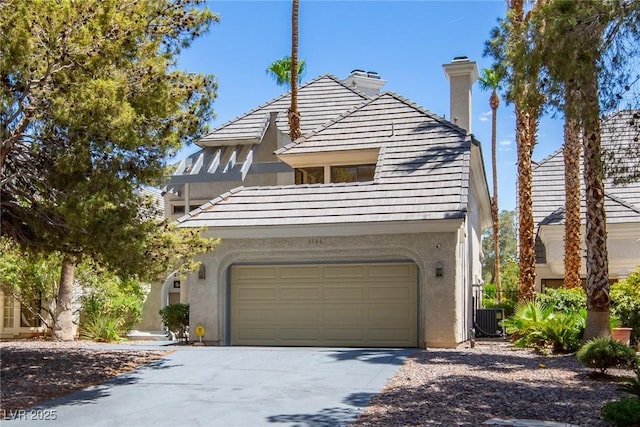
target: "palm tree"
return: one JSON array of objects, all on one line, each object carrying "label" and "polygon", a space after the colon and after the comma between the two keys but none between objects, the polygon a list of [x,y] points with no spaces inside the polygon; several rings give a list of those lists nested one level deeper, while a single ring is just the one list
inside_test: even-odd
[{"label": "palm tree", "polygon": [[[574,239],[580,235],[569,229],[569,222],[579,221],[579,172],[580,126],[582,127],[583,175],[586,197],[586,217],[585,232],[587,283],[587,321],[584,339],[609,335],[609,312],[610,308],[606,219],[604,204],[604,167],[601,147],[599,74],[602,70],[603,56],[607,45],[615,36],[618,25],[614,21],[621,16],[614,3],[594,1],[568,2],[550,1],[542,7],[537,35],[543,59],[550,78],[564,85],[564,106],[566,121],[564,154],[567,179],[566,190],[567,204],[566,250],[576,251]],[[574,252],[565,256],[565,279],[579,281],[579,277],[566,279],[571,274],[575,274],[579,267],[579,255]],[[568,265],[568,257],[578,257]],[[607,32],[608,43],[604,40],[605,28]]]},{"label": "palm tree", "polygon": [[491,200],[491,208],[494,249],[494,277],[496,288],[496,295],[497,301],[501,301],[500,261],[499,242],[499,227],[498,204],[498,189],[496,143],[497,121],[497,111],[500,101],[497,91],[501,79],[499,74],[496,70],[488,69],[483,69],[482,75],[479,79],[480,85],[483,90],[492,90],[489,102],[490,107],[492,111],[492,126],[491,145],[492,165],[493,187],[493,196]]},{"label": "palm tree", "polygon": [[[287,55],[275,61],[264,71],[273,78],[278,86],[290,86],[291,78],[291,57]],[[303,77],[306,70],[306,61],[303,59],[298,61],[297,72],[297,83],[301,83]]]},{"label": "palm tree", "polygon": [[288,112],[289,130],[290,139],[293,141],[301,137],[300,120],[297,104],[298,56],[298,18],[299,0],[292,0],[292,21],[291,72],[290,76],[291,92],[291,104]]},{"label": "palm tree", "polygon": [[[507,58],[512,69],[512,78],[511,97],[514,101],[516,117],[516,138],[518,166],[519,256],[519,300],[529,300],[535,298],[535,246],[534,221],[532,207],[532,155],[536,140],[538,121],[543,100],[538,89],[539,68],[530,54],[532,48],[526,34],[529,16],[525,20],[524,0],[509,0],[508,28],[509,46],[507,53]],[[534,13],[536,4],[528,14]]]},{"label": "palm tree", "polygon": [[580,127],[576,107],[577,88],[575,80],[571,79],[565,83],[565,115],[563,151],[565,186],[565,236],[564,269],[564,287],[573,288],[581,286],[580,274],[581,264],[581,231],[580,208],[580,169],[579,165],[580,157]]}]

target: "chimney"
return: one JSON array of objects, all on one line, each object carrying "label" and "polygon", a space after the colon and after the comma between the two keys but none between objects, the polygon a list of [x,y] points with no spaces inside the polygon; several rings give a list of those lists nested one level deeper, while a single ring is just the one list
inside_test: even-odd
[{"label": "chimney", "polygon": [[363,70],[355,69],[350,74],[343,82],[344,84],[372,97],[377,95],[380,93],[380,89],[386,84],[386,81],[381,79],[379,73],[372,71],[366,72]]},{"label": "chimney", "polygon": [[478,78],[478,73],[477,66],[475,61],[471,61],[465,56],[460,56],[453,59],[451,63],[442,65],[450,83],[450,121],[470,133],[472,132],[471,120],[472,116],[472,107],[471,103],[472,97],[472,85]]}]

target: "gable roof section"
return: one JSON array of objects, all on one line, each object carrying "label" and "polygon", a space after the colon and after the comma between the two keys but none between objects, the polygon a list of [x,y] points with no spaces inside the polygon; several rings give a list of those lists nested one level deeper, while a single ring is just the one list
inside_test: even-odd
[{"label": "gable roof section", "polygon": [[[640,208],[634,206],[617,197],[605,192],[605,207],[607,218],[607,223],[640,223]],[[538,225],[556,225],[565,224],[566,218],[564,207],[560,207],[542,220]],[[586,207],[584,196],[581,199],[581,220],[585,223]]]},{"label": "gable roof section", "polygon": [[385,92],[345,113],[337,117],[329,123],[313,132],[302,136],[297,140],[276,151],[276,155],[283,155],[346,150],[377,148],[388,145],[390,141],[401,140],[407,143],[451,137],[458,140],[461,134],[465,135],[466,131],[458,127],[400,96],[390,92]]},{"label": "gable roof section", "polygon": [[456,219],[463,218],[467,209],[469,179],[471,136],[461,129],[395,95],[386,93],[357,108],[314,133],[303,138],[286,150],[321,150],[332,141],[341,140],[340,144],[334,144],[332,149],[380,148],[381,152],[378,162],[376,177],[374,182],[238,188],[213,200],[178,220],[185,226],[207,226],[215,228],[260,226],[340,224]]},{"label": "gable roof section", "polygon": [[[533,207],[534,221],[536,225],[564,224],[564,208],[565,200],[564,177],[564,158],[561,148],[543,160],[533,169]],[[635,112],[631,111],[622,111],[609,116],[602,124],[602,147],[613,156],[613,163],[628,164],[636,160],[627,154],[628,148],[639,144],[634,140],[640,132],[640,120],[636,120],[636,128],[629,124]],[[607,178],[604,183],[605,189],[605,207],[607,215],[607,222],[611,223],[638,222],[640,209],[640,181],[633,182],[626,184],[614,184],[613,179]],[[581,204],[582,216],[584,222],[584,185],[582,191]],[[582,175],[582,161],[581,163],[581,177]]]},{"label": "gable roof section", "polygon": [[[347,86],[334,76],[330,75],[323,75],[300,87],[298,91],[298,106],[301,118],[301,126],[303,134],[311,131],[347,110],[368,100],[367,96]],[[201,146],[209,146],[226,141],[259,139],[269,118],[271,112],[279,113],[276,120],[277,127],[283,132],[289,134],[287,112],[290,105],[290,91],[280,96],[224,124],[199,140],[197,144]]]}]

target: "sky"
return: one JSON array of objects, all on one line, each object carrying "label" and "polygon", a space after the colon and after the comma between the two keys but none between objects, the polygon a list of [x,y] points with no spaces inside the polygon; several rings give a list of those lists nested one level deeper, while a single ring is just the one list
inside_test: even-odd
[{"label": "sky", "polygon": [[[299,19],[299,57],[306,60],[307,68],[302,84],[324,74],[332,74],[344,80],[354,68],[378,72],[387,83],[381,90],[394,92],[418,104],[437,115],[449,117],[449,83],[441,66],[457,56],[466,56],[477,63],[479,71],[491,66],[492,59],[483,57],[484,44],[497,21],[506,11],[506,2],[502,0],[468,1],[461,0],[435,1],[300,0]],[[279,87],[265,71],[274,60],[290,54],[291,34],[291,1],[256,1],[228,0],[207,2],[207,6],[220,16],[220,21],[181,54],[178,67],[187,71],[214,74],[218,82],[217,97],[213,104],[216,117],[210,125],[212,129],[284,93],[286,88]],[[500,210],[514,210],[516,203],[517,154],[515,148],[515,116],[512,108],[501,99],[497,128],[498,198]],[[473,86],[472,133],[481,142],[488,184],[492,188],[491,163],[491,111],[489,107],[489,92],[484,92],[477,83]],[[540,161],[560,148],[562,143],[562,118],[543,117],[539,126],[538,143],[534,150],[534,160]],[[179,159],[199,148],[191,145],[179,152]]]}]

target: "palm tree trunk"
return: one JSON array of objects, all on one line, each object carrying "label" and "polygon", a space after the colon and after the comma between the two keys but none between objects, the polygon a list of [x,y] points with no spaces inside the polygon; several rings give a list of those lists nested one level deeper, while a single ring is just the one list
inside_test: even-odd
[{"label": "palm tree trunk", "polygon": [[569,288],[575,288],[581,286],[580,276],[581,264],[581,231],[580,208],[580,139],[579,135],[580,129],[577,118],[575,83],[567,82],[566,96],[563,155],[564,159],[565,195],[565,211],[566,215],[565,228],[564,278],[564,287]]},{"label": "palm tree trunk", "polygon": [[518,296],[520,300],[530,300],[535,298],[535,248],[534,223],[532,205],[532,168],[531,164],[534,138],[537,127],[537,121],[530,112],[525,112],[520,108],[516,107],[517,133],[518,181],[519,213],[519,265],[520,271]]},{"label": "palm tree trunk", "polygon": [[500,267],[499,230],[498,194],[497,161],[497,110],[499,103],[499,99],[494,89],[490,101],[492,112],[492,133],[491,140],[493,187],[493,197],[491,200],[491,209],[493,230],[494,252],[494,274],[496,289],[496,298],[499,303],[502,299],[501,292]]},{"label": "palm tree trunk", "polygon": [[584,337],[587,340],[594,337],[608,336],[610,334],[609,315],[610,306],[608,264],[606,220],[603,178],[604,174],[601,149],[599,108],[597,72],[594,64],[585,87],[584,94],[583,122],[584,126],[584,177],[586,192],[586,229],[585,238],[586,246],[587,290],[587,322]]},{"label": "palm tree trunk", "polygon": [[297,104],[297,87],[298,47],[298,18],[299,0],[292,0],[292,37],[291,70],[291,104],[288,112],[288,116],[290,135],[290,139],[293,141],[301,136],[300,119]]},{"label": "palm tree trunk", "polygon": [[75,264],[70,257],[65,256],[62,263],[61,276],[56,303],[55,318],[53,334],[54,339],[60,341],[73,341],[75,337],[75,326],[73,322],[73,308],[72,310],[74,276]]}]

